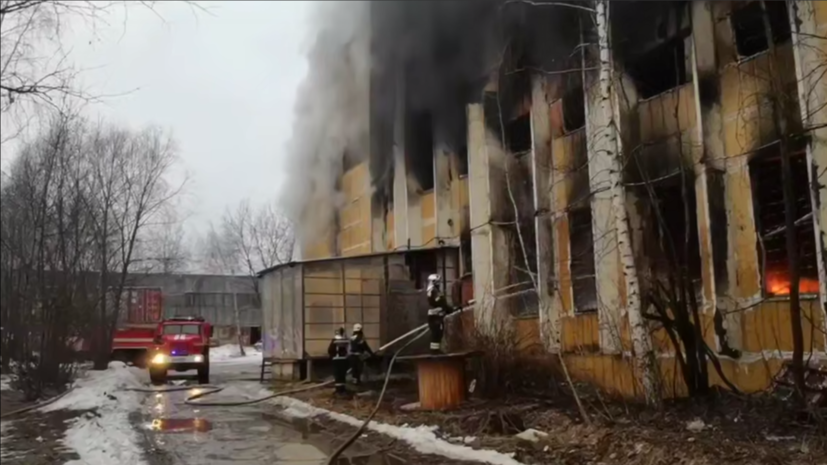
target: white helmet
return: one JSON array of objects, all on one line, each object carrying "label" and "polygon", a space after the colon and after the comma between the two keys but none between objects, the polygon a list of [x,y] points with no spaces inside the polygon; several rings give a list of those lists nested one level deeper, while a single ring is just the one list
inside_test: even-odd
[{"label": "white helmet", "polygon": [[355,323],[353,327],[353,333],[362,331],[362,325],[358,323]]},{"label": "white helmet", "polygon": [[432,274],[427,277],[428,285],[430,286],[435,284],[438,285],[441,280],[441,276],[438,274]]}]

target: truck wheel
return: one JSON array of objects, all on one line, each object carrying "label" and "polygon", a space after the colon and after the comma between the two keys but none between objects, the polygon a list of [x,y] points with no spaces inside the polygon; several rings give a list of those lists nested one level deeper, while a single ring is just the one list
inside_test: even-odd
[{"label": "truck wheel", "polygon": [[166,383],[167,377],[167,371],[165,370],[154,369],[150,368],[149,372],[150,376],[150,380],[153,385],[162,385]]},{"label": "truck wheel", "polygon": [[209,384],[210,380],[209,381],[210,376],[209,373],[210,371],[209,366],[209,362],[206,362],[205,364],[197,369],[197,373],[198,379],[199,384]]}]

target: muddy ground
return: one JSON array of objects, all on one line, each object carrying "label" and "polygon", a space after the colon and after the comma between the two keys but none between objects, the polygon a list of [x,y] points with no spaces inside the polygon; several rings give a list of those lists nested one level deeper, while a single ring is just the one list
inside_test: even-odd
[{"label": "muddy ground", "polygon": [[[667,403],[658,411],[621,403],[612,403],[595,393],[580,392],[592,424],[584,423],[571,397],[561,394],[525,393],[496,400],[470,399],[462,409],[446,413],[410,411],[402,407],[417,400],[415,382],[401,381],[391,385],[375,417],[377,421],[397,425],[438,425],[444,439],[478,448],[487,448],[514,454],[515,459],[528,464],[605,465],[739,464],[796,465],[827,465],[827,430],[787,405],[766,397],[747,398],[721,394],[712,401]],[[300,393],[292,396],[321,408],[348,414],[361,419],[366,418],[375,406],[381,384],[362,387],[361,392],[347,400],[334,398],[327,389]],[[527,429],[535,429],[546,434],[535,442],[519,439],[515,435]],[[326,421],[328,428],[336,422]]]},{"label": "muddy ground", "polygon": [[[44,413],[37,411],[31,412],[22,417],[3,421],[2,458],[3,465],[51,465],[79,459],[78,455],[68,449],[63,445],[62,440],[68,427],[67,423],[85,414],[84,411],[61,411]],[[0,394],[0,411],[6,413],[29,405],[22,400],[22,394],[16,391],[2,390]]]}]

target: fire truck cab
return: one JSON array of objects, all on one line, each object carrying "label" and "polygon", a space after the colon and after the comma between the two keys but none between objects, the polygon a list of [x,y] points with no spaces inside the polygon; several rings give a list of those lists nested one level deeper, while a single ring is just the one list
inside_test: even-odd
[{"label": "fire truck cab", "polygon": [[209,372],[210,366],[209,351],[213,328],[203,317],[191,317],[174,317],[166,319],[159,323],[157,329],[149,356],[149,375],[153,384],[165,384],[169,370],[180,372],[191,370],[197,370],[198,382],[202,384],[209,384]]}]

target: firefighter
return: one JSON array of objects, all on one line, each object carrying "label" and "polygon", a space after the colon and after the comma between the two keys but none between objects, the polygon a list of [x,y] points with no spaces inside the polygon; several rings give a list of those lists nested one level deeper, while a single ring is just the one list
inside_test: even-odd
[{"label": "firefighter", "polygon": [[367,357],[372,357],[374,354],[364,337],[362,325],[358,323],[353,326],[353,334],[350,340],[350,351],[352,375],[354,379],[354,384],[359,385],[361,382],[361,376],[363,372],[364,360]]},{"label": "firefighter", "polygon": [[442,340],[444,329],[444,317],[456,310],[450,306],[440,288],[441,277],[437,274],[432,274],[428,277],[427,292],[427,297],[429,306],[428,315],[428,325],[430,332],[430,352],[436,354],[442,353]]},{"label": "firefighter", "polygon": [[345,328],[339,327],[329,345],[328,352],[332,360],[333,364],[335,388],[335,393],[339,395],[346,395],[346,377],[348,369],[348,350],[349,342],[345,334]]}]

